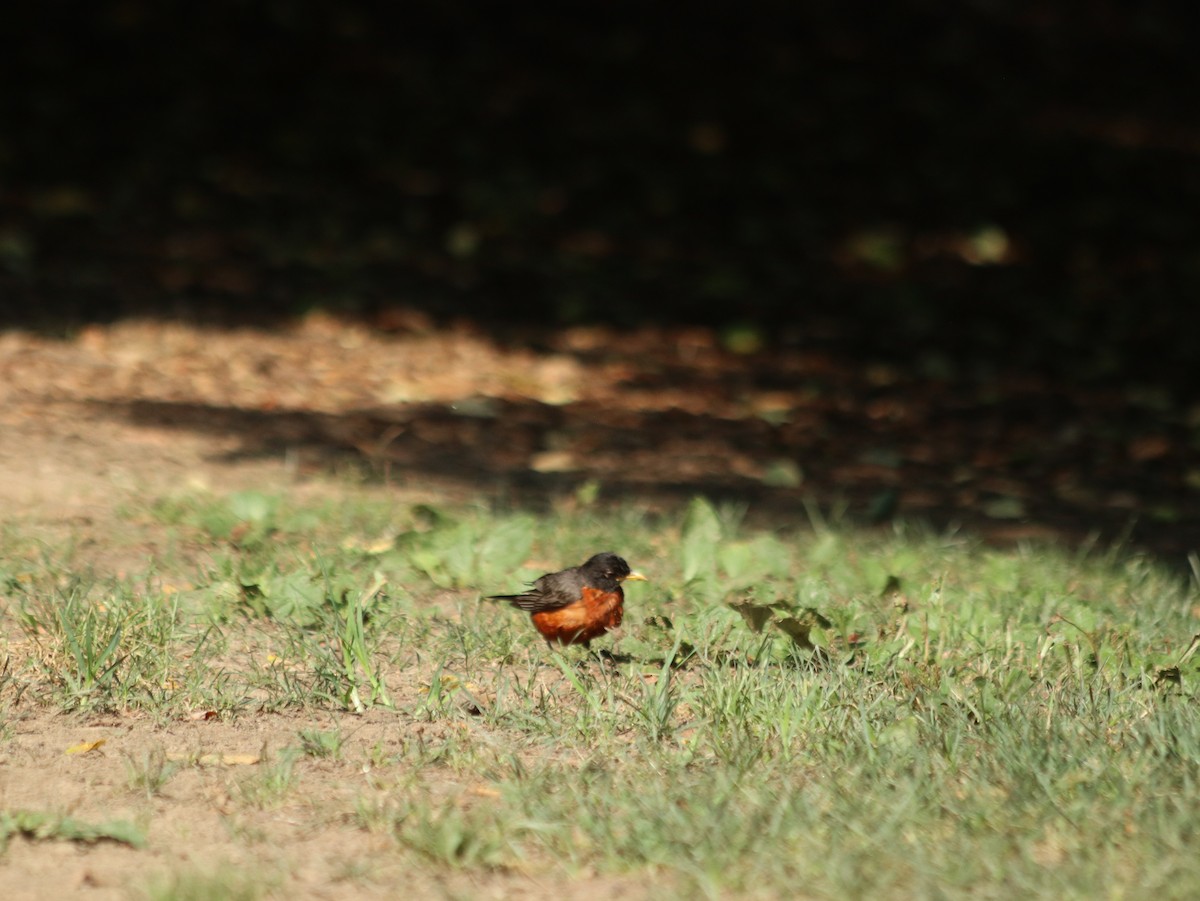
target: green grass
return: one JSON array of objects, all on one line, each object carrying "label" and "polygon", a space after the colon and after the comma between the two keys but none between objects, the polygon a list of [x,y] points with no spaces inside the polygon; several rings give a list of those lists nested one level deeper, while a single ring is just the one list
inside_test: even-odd
[{"label": "green grass", "polygon": [[67,815],[40,811],[0,809],[0,853],[5,850],[11,837],[19,835],[37,841],[68,841],[85,844],[93,844],[100,841],[110,841],[127,844],[133,847],[142,847],[146,840],[141,828],[125,820],[114,820],[96,823],[83,821]]},{"label": "green grass", "polygon": [[179,765],[168,760],[163,749],[159,747],[146,752],[136,758],[131,755],[126,755],[126,769],[127,783],[130,789],[136,792],[144,793],[147,798],[153,797],[162,791],[179,769]]},{"label": "green grass", "polygon": [[252,876],[221,866],[214,872],[196,870],[178,873],[152,880],[147,885],[136,897],[151,901],[257,901],[267,893],[267,888],[262,883],[262,877],[256,874]]},{"label": "green grass", "polygon": [[[1031,545],[1001,551],[908,525],[869,534],[818,522],[772,531],[746,525],[742,510],[698,502],[673,515],[567,504],[538,517],[473,508],[398,507],[370,497],[306,508],[283,497],[244,495],[174,499],[153,512],[178,547],[200,548],[188,563],[151,561],[145,573],[118,579],[80,570],[67,547],[49,556],[9,534],[0,626],[0,708],[35,705],[66,709],[142,709],[163,717],[200,708],[246,717],[273,710],[391,711],[399,744],[375,748],[363,765],[373,780],[345,816],[430,871],[517,869],[543,878],[638,873],[679,893],[911,897],[1192,897],[1200,892],[1200,858],[1193,853],[1200,796],[1200,719],[1195,714],[1199,656],[1188,656],[1200,605],[1196,584],[1132,551],[1069,552]],[[479,601],[482,594],[516,589],[552,565],[568,565],[606,547],[618,550],[653,581],[629,587],[626,626],[609,657],[580,649],[550,652],[516,611]],[[346,755],[341,731],[301,731],[299,745],[238,784],[243,801],[256,808],[282,803],[317,761]],[[131,764],[130,784],[152,794],[171,774],[151,759]],[[754,628],[730,603],[772,606]]]}]

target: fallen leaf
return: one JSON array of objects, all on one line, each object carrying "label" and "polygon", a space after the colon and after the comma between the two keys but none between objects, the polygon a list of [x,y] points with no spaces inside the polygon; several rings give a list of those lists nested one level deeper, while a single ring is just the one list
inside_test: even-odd
[{"label": "fallen leaf", "polygon": [[73,745],[66,749],[65,754],[70,755],[77,755],[86,754],[97,750],[106,744],[107,739],[99,739],[88,742],[83,742]]},{"label": "fallen leaf", "polygon": [[395,545],[395,537],[390,535],[371,539],[359,536],[352,536],[342,541],[342,549],[349,551],[357,551],[373,555],[384,553],[393,549]]},{"label": "fallen leaf", "polygon": [[223,753],[219,755],[205,755],[218,757],[221,764],[226,766],[245,765],[255,765],[261,762],[261,755],[252,753]]},{"label": "fallen leaf", "polygon": [[530,468],[537,472],[544,473],[567,472],[581,468],[573,453],[563,450],[550,450],[534,454],[530,461]]}]

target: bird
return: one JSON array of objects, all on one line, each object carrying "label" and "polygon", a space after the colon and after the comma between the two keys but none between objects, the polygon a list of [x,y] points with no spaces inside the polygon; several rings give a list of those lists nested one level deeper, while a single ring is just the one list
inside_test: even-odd
[{"label": "bird", "polygon": [[590,646],[590,641],[622,625],[624,594],[621,583],[627,581],[647,581],[645,576],[632,570],[624,559],[612,552],[601,552],[592,556],[581,565],[544,575],[533,582],[528,590],[517,594],[488,596],[489,600],[507,601],[515,607],[530,613],[534,626],[549,644]]}]

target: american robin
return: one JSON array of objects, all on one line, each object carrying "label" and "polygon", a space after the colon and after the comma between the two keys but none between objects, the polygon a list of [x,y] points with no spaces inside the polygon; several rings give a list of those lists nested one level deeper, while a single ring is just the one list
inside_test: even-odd
[{"label": "american robin", "polygon": [[543,575],[531,584],[530,589],[519,594],[490,596],[491,600],[502,600],[530,613],[534,625],[548,643],[589,645],[591,640],[622,623],[624,594],[621,585],[623,581],[646,581],[644,576],[631,570],[626,561],[612,552],[603,552],[592,556],[582,565]]}]

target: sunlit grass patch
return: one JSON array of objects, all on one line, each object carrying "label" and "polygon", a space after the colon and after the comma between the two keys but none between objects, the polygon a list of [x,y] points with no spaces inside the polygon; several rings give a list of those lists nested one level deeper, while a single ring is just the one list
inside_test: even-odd
[{"label": "sunlit grass patch", "polygon": [[[0,707],[142,710],[163,718],[209,711],[232,719],[281,710],[384,714],[392,725],[370,752],[346,750],[353,727],[307,729],[234,787],[239,802],[258,811],[289,802],[321,767],[355,766],[367,787],[346,818],[424,870],[506,870],[567,878],[582,873],[641,874],[682,891],[857,896],[1187,896],[1200,889],[1200,866],[1188,851],[1200,789],[1200,725],[1193,714],[1200,657],[1194,652],[1200,598],[1195,583],[1132,551],[1079,553],[1032,545],[1000,550],[910,524],[868,533],[815,520],[773,529],[748,526],[743,510],[698,500],[677,513],[568,504],[539,515],[472,507],[403,506],[365,495],[308,507],[289,497],[251,494],[178,500],[158,508],[165,527],[202,553],[120,577],[78,570],[66,548],[9,566],[1,608]],[[548,649],[520,612],[482,600],[608,548],[620,553],[653,581],[628,587],[624,627],[592,648]],[[162,790],[171,771],[149,756],[129,763],[129,784],[149,796]]]}]

